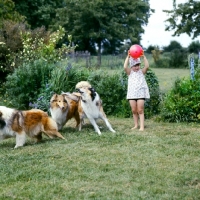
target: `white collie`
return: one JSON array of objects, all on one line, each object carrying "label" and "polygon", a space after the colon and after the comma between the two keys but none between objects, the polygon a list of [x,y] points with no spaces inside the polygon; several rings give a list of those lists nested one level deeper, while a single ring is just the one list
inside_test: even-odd
[{"label": "white collie", "polygon": [[4,106],[0,106],[0,140],[2,140],[11,137],[16,137],[16,144],[14,148],[16,148],[24,145],[25,144],[26,136],[27,135],[32,138],[36,139],[37,142],[41,141],[42,137],[42,132],[51,138],[58,137],[62,139],[65,139],[58,131],[57,125],[55,121],[49,117],[47,113],[41,110],[37,109],[22,111],[10,108]]},{"label": "white collie", "polygon": [[[112,127],[107,118],[105,113],[104,112],[102,104],[102,100],[101,100],[99,95],[95,90],[95,89],[91,87],[90,83],[86,81],[82,81],[78,83],[77,82],[76,88],[78,91],[81,98],[80,103],[79,101],[79,106],[78,108],[81,121],[83,121],[84,118],[87,117],[93,126],[96,132],[100,135],[101,135],[101,132],[96,122],[97,119],[99,118],[103,120],[108,128],[111,132],[115,132]],[[79,125],[79,129],[80,131],[82,127],[82,123],[80,123]]]}]

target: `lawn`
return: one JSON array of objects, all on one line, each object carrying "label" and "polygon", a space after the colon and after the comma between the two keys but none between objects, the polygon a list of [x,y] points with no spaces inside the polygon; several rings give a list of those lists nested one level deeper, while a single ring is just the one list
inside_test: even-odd
[{"label": "lawn", "polygon": [[1,186],[0,191],[0,199],[29,199],[46,200],[53,199],[57,200],[74,199],[113,199],[117,200],[128,199],[159,199],[200,199],[200,157],[200,143],[199,126],[195,124],[175,124],[156,122],[152,119],[146,121],[145,131],[141,132],[138,130],[131,131],[130,128],[134,125],[131,118],[126,119],[109,117],[111,123],[116,133],[109,132],[105,126],[101,121],[98,122],[102,128],[102,135],[98,137],[93,128],[86,120],[86,124],[81,132],[74,129],[75,122],[72,120],[68,122],[61,133],[68,140],[50,139],[44,137],[43,143],[35,144],[29,139],[24,147],[14,150],[15,140],[11,139],[5,140],[0,143],[0,182]]},{"label": "lawn", "polygon": [[152,69],[155,73],[159,81],[159,83],[161,91],[165,92],[171,89],[173,85],[175,80],[178,78],[186,78],[190,77],[190,70],[188,69],[174,69],[164,68],[166,69],[160,68],[152,68]]},{"label": "lawn", "polygon": [[[92,199],[113,199],[117,200],[138,199],[156,200],[181,199],[200,199],[200,157],[200,143],[199,124],[175,123],[168,123],[158,122],[154,119],[150,119],[146,120],[145,131],[140,133],[139,130],[130,131],[134,121],[130,118],[120,118],[108,117],[116,133],[109,132],[102,122],[98,121],[99,125],[102,126],[102,135],[99,137],[87,120],[81,132],[74,129],[75,123],[73,120],[69,121],[61,132],[67,141],[56,139],[52,140],[44,136],[43,142],[36,144],[29,137],[25,146],[14,150],[15,142],[14,138],[8,139],[0,142],[0,185],[0,200],[27,200],[31,199],[36,200],[41,200]],[[189,70],[183,69],[164,69],[152,68],[158,78],[160,85],[162,91],[167,91],[172,87],[174,80],[178,77],[185,77],[189,76]],[[0,98],[1,103],[7,100]]]}]

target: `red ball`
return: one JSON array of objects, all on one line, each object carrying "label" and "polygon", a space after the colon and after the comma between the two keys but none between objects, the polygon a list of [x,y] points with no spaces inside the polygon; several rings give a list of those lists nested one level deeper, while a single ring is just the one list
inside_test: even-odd
[{"label": "red ball", "polygon": [[134,46],[133,44],[130,48],[129,52],[131,57],[133,57],[135,59],[139,58],[142,54],[143,56],[143,50],[141,46],[136,44]]}]

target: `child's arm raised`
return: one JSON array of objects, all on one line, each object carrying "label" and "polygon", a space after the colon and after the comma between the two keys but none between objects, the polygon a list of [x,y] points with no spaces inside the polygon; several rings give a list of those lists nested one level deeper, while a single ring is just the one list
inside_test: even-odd
[{"label": "child's arm raised", "polygon": [[144,68],[142,68],[142,71],[144,75],[147,71],[149,67],[149,63],[145,55],[144,56],[144,52],[143,55],[140,57],[143,57],[144,63]]},{"label": "child's arm raised", "polygon": [[128,50],[128,54],[125,60],[124,65],[124,70],[128,76],[130,74],[131,70],[132,69],[128,68],[129,61],[130,55],[129,56],[129,52]]}]

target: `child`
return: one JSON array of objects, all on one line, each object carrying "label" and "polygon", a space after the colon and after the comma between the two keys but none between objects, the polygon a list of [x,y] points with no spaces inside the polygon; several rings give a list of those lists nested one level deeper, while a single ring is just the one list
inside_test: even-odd
[{"label": "child", "polygon": [[[149,64],[147,59],[145,55],[144,54],[140,57],[143,57],[144,63],[144,68],[140,69],[140,65],[141,63],[140,58],[135,59],[130,56],[129,52],[128,51],[128,55],[125,60],[124,65],[124,69],[125,71],[128,76],[128,83],[127,98],[129,101],[133,115],[134,122],[134,126],[131,130],[138,128],[138,116],[140,120],[140,129],[138,130],[143,131],[144,129],[144,103],[146,98],[150,98],[149,89],[147,84],[145,78],[144,74],[146,73],[149,67]],[[128,63],[130,64],[130,68],[128,68]]]}]

